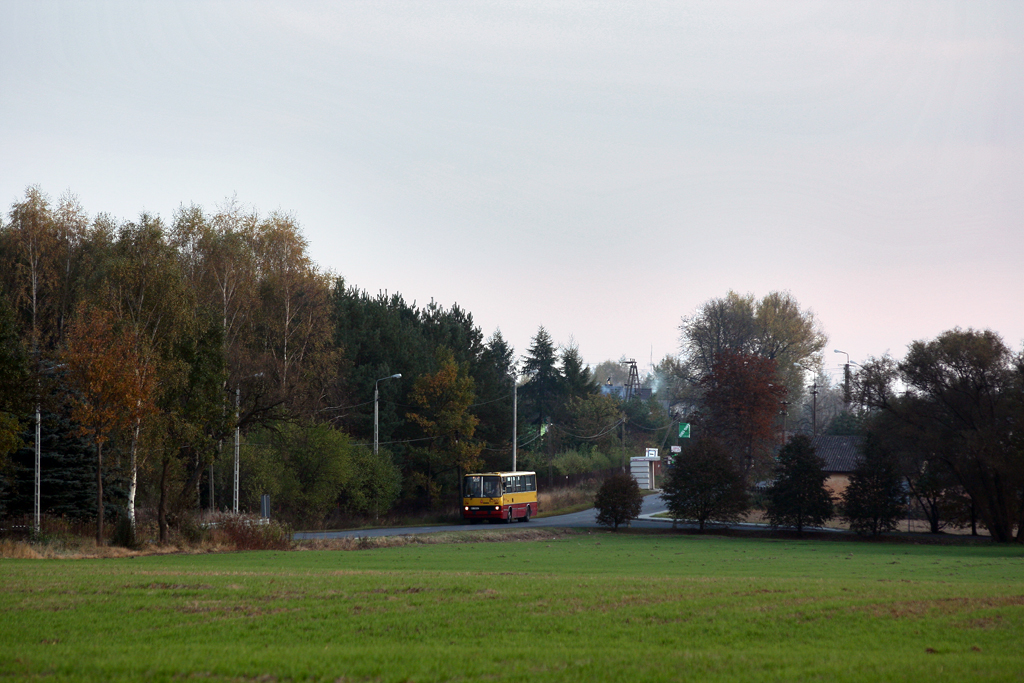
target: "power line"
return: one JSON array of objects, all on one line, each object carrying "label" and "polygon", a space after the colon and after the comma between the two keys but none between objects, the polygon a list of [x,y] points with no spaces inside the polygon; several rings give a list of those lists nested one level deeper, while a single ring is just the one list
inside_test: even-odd
[{"label": "power line", "polygon": [[499,401],[505,400],[513,395],[509,393],[496,398],[491,400],[473,404],[467,407],[470,408],[485,405]]},{"label": "power line", "polygon": [[330,410],[347,410],[352,408],[356,408],[372,404],[373,402],[372,400],[363,403],[345,406],[332,406],[321,408],[316,412],[322,412]]},{"label": "power line", "polygon": [[[382,442],[378,442],[378,445],[384,445],[404,443],[409,443],[423,441],[429,441],[435,439],[439,437],[424,437],[424,438],[401,440]],[[371,442],[369,443],[365,443],[353,444],[356,446],[371,446],[374,444]]]},{"label": "power line", "polygon": [[668,429],[672,426],[673,422],[670,422],[666,425],[661,427],[649,428],[634,423],[633,426],[639,429],[647,431],[654,432],[659,431],[664,429]]},{"label": "power line", "polygon": [[626,420],[621,419],[616,422],[602,431],[594,435],[586,436],[575,434],[560,426],[555,424],[551,424],[550,427],[558,430],[566,434],[575,438],[585,440],[596,439],[609,433],[619,426]]}]

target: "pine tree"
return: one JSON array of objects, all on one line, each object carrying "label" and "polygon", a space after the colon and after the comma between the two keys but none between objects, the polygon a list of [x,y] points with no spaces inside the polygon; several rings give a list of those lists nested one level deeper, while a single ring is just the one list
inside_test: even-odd
[{"label": "pine tree", "polygon": [[598,385],[594,380],[589,369],[582,359],[578,346],[574,341],[570,341],[569,345],[562,350],[561,356],[562,394],[568,400],[575,398],[584,398],[599,393],[600,389]]},{"label": "pine tree", "polygon": [[842,495],[842,505],[843,517],[849,522],[851,529],[859,533],[875,535],[897,528],[899,522],[906,514],[906,495],[895,455],[882,447],[870,434],[865,441],[863,456],[853,474],[849,485]]},{"label": "pine tree", "polygon": [[809,438],[799,434],[780,450],[775,470],[775,480],[767,493],[766,512],[772,526],[794,526],[800,534],[805,526],[819,526],[833,517],[833,502],[830,494],[824,485],[826,475],[823,470],[824,463],[816,454]]}]

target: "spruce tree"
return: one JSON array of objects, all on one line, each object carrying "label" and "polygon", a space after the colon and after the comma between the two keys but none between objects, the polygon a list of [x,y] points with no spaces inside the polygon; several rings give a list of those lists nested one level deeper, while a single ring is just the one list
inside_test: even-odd
[{"label": "spruce tree", "polygon": [[[72,519],[92,519],[96,516],[95,448],[66,417],[49,413],[43,413],[40,444],[40,500],[41,514]],[[13,474],[9,486],[0,497],[0,505],[4,506],[3,515],[12,517],[32,514],[34,503],[34,433],[26,432],[22,438],[24,445],[13,454]],[[117,481],[119,475],[113,468],[104,472],[104,501],[106,514],[113,516],[124,506],[123,482]]]},{"label": "spruce tree", "polygon": [[854,472],[849,485],[841,496],[843,517],[849,522],[851,529],[861,534],[879,535],[883,532],[895,529],[906,513],[906,495],[895,455],[880,445],[870,434],[865,442],[863,455]]},{"label": "spruce tree", "polygon": [[571,341],[562,351],[561,355],[563,396],[567,399],[584,398],[599,393],[600,387],[595,381],[589,369],[583,360],[577,344]]},{"label": "spruce tree", "polygon": [[520,390],[521,398],[528,409],[529,421],[539,426],[549,422],[557,406],[562,380],[562,376],[556,365],[558,359],[555,346],[547,330],[542,325],[532,340],[524,361],[523,372],[531,377]]},{"label": "spruce tree", "polygon": [[767,492],[766,513],[772,526],[794,526],[800,534],[805,526],[819,526],[834,516],[832,497],[824,485],[827,476],[823,470],[824,462],[817,456],[809,438],[804,435],[797,435],[780,450],[775,468],[775,480]]}]

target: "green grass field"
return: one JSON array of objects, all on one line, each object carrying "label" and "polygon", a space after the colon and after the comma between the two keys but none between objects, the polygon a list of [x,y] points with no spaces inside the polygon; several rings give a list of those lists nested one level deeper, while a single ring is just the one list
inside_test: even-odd
[{"label": "green grass field", "polygon": [[675,535],[580,534],[532,541],[452,543],[354,551],[255,552],[94,560],[0,560],[0,678],[53,680],[412,681],[900,680],[1023,680],[1024,671],[1024,547],[890,545],[848,542],[752,540]]}]

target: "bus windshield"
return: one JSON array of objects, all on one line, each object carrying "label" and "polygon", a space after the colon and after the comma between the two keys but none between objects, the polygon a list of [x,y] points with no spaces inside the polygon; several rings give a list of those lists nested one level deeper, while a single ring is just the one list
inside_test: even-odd
[{"label": "bus windshield", "polygon": [[465,476],[465,483],[464,496],[468,498],[496,498],[501,496],[500,483],[500,476],[478,476]]}]

